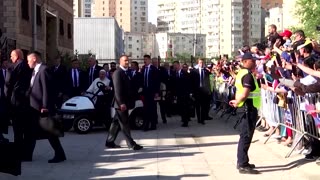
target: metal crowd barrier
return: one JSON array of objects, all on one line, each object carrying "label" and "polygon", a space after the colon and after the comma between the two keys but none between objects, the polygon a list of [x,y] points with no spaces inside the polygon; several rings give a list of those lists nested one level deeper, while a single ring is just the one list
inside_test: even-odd
[{"label": "metal crowd barrier", "polygon": [[[260,117],[259,122],[263,117],[269,125],[275,127],[273,133],[279,128],[282,132],[279,135],[283,135],[285,131],[286,136],[292,136],[293,142],[290,151],[287,153],[286,158],[290,157],[293,152],[298,146],[302,144],[304,138],[308,139],[312,138],[320,140],[320,114],[316,113],[308,114],[307,112],[311,110],[320,110],[320,93],[312,94],[307,94],[304,96],[299,96],[289,91],[289,96],[284,97],[285,103],[285,107],[280,107],[276,102],[275,98],[277,94],[273,92],[261,89],[261,93],[262,105],[260,109]],[[229,101],[234,98],[235,90],[233,86],[229,86],[226,82],[216,82],[214,85],[214,91],[215,101],[220,103],[220,107],[218,107],[216,113],[222,112],[220,116],[221,118],[225,115],[229,105],[228,104]],[[267,143],[271,136],[271,134],[264,143],[265,144]],[[232,116],[230,114],[227,120]],[[240,115],[244,112],[240,112]]]}]

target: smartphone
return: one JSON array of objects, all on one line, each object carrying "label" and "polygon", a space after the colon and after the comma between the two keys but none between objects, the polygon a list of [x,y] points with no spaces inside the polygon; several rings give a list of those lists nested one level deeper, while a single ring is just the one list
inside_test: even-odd
[{"label": "smartphone", "polygon": [[296,77],[297,75],[297,69],[296,65],[293,65],[296,64],[297,62],[296,57],[294,52],[291,52],[290,54],[292,61],[293,64],[292,63],[292,72]]}]

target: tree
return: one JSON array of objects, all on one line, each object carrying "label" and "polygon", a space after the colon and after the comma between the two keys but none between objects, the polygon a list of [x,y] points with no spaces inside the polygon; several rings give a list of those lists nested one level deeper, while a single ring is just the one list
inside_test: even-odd
[{"label": "tree", "polygon": [[304,33],[305,31],[306,36],[313,38],[317,38],[318,37],[320,33],[316,29],[316,27],[320,25],[320,15],[319,17],[320,11],[320,0],[298,0],[296,4],[296,14],[301,20],[303,27]]}]

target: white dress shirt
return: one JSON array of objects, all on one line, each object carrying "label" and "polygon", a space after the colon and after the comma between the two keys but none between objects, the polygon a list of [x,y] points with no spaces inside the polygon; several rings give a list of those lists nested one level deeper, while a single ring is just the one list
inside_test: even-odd
[{"label": "white dress shirt", "polygon": [[38,65],[37,63],[33,71],[31,80],[30,84],[31,88],[33,86],[35,77],[39,71],[39,69],[42,63],[39,63]]}]

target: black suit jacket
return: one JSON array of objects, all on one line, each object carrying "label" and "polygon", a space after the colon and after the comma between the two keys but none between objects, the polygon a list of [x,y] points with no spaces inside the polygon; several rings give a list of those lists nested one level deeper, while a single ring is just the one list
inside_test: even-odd
[{"label": "black suit jacket", "polygon": [[133,74],[131,71],[131,78],[133,89],[135,93],[135,97],[137,100],[138,96],[138,92],[139,88],[143,88],[143,76],[141,72],[137,72],[137,71]]},{"label": "black suit jacket", "polygon": [[99,73],[101,69],[103,69],[101,66],[95,65],[93,76],[93,80],[91,81],[90,80],[90,69],[92,68],[88,68],[87,71],[87,76],[88,78],[87,83],[87,87],[89,87],[90,86],[92,82],[93,81],[97,78],[99,77]]},{"label": "black suit jacket", "polygon": [[155,66],[151,65],[150,66],[149,72],[148,75],[148,88],[146,85],[147,83],[144,81],[146,81],[145,74],[145,67],[143,68],[141,74],[142,72],[143,84],[143,90],[144,94],[155,95],[153,94],[159,93],[160,89],[160,78],[159,71]]},{"label": "black suit jacket", "polygon": [[3,69],[0,68],[0,99],[5,97],[5,93],[3,92],[5,92],[4,87],[5,89],[5,78],[3,74]]},{"label": "black suit jacket", "polygon": [[166,86],[166,90],[168,91],[172,91],[174,87],[174,83],[175,73],[174,71],[170,69],[168,73],[168,70],[163,67],[160,67],[160,76],[161,82],[165,84]]},{"label": "black suit jacket", "polygon": [[126,105],[128,109],[132,109],[134,106],[135,101],[134,100],[134,92],[132,88],[132,82],[127,75],[126,75],[124,70],[120,68],[119,68],[114,72],[113,77],[114,97],[114,99],[112,105],[116,109],[120,107],[120,105],[124,104]]},{"label": "black suit jacket", "polygon": [[52,80],[52,75],[50,74],[50,70],[46,65],[42,64],[41,63],[39,70],[36,74],[34,78],[34,81],[32,86],[30,86],[30,97],[29,95],[30,101],[30,106],[34,109],[38,111],[39,111],[43,108],[48,109],[51,113],[53,110],[53,105],[52,101],[54,97],[51,95],[53,95],[53,91],[52,86],[53,85]]},{"label": "black suit jacket", "polygon": [[[85,73],[82,71],[78,69],[79,77],[78,76],[79,80],[78,78],[79,83],[79,87],[78,87],[80,91],[85,91],[87,88],[87,83],[85,82],[89,81],[87,79],[86,73]],[[67,90],[66,92],[70,94],[71,91],[74,87],[72,75],[73,72],[72,69],[68,69],[70,70],[67,72],[66,83]]]},{"label": "black suit jacket", "polygon": [[180,74],[180,78],[178,75],[177,77],[175,72],[174,85],[174,91],[176,96],[180,96],[186,97],[184,96],[189,96],[192,91],[191,75],[187,72],[185,72],[182,70],[181,70]]},{"label": "black suit jacket", "polygon": [[60,66],[56,69],[55,65],[50,68],[52,76],[52,80],[54,91],[55,94],[64,93],[66,93],[67,87],[66,89],[67,78],[66,80],[67,74],[67,70],[65,66],[61,65],[58,65]]},{"label": "black suit jacket", "polygon": [[26,61],[22,60],[19,60],[14,66],[10,74],[10,78],[7,83],[7,95],[10,100],[12,106],[17,107],[28,107],[29,105],[29,97],[25,96],[29,89],[32,71],[29,67]]},{"label": "black suit jacket", "polygon": [[200,87],[200,75],[198,67],[197,69],[194,69],[191,73],[193,81],[193,91],[195,91],[195,93],[200,92],[207,93],[205,94],[210,94],[211,92],[210,84],[210,80],[209,75],[210,77],[210,72],[206,69],[204,68],[203,70],[204,74],[203,85],[204,86]]}]

